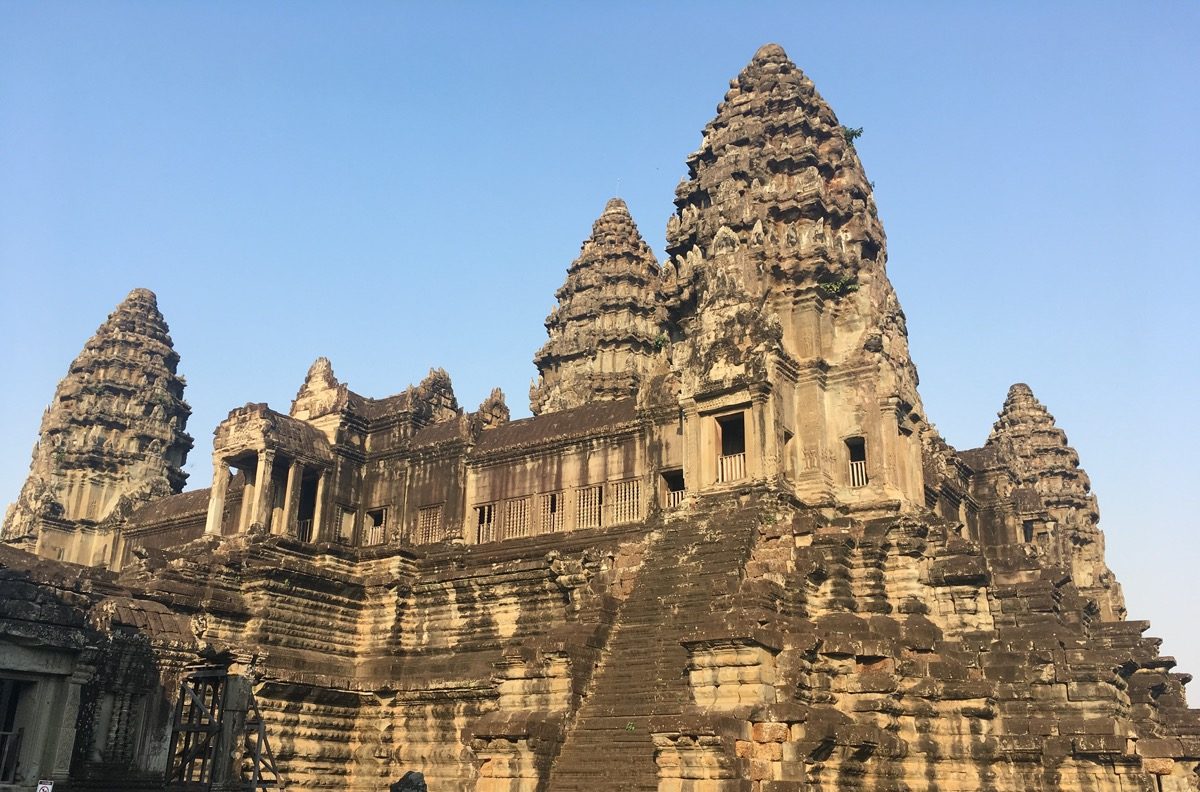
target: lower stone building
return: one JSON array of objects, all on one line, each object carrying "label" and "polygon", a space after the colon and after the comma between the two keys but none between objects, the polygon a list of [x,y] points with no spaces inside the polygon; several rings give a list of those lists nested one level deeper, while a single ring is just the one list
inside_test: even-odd
[{"label": "lower stone building", "polygon": [[0,583],[0,788],[30,789],[37,778],[55,779],[57,790],[215,789],[379,790],[414,770],[435,790],[534,792],[604,788],[666,792],[787,792],[805,790],[1077,790],[1160,792],[1200,789],[1200,712],[1186,708],[1183,675],[1126,612],[1120,588],[1105,564],[1097,504],[1075,451],[1027,385],[1013,385],[984,447],[960,452],[945,444],[923,412],[899,303],[886,275],[884,234],[852,140],[806,78],[775,45],[765,46],[734,81],[677,191],[665,262],[655,261],[622,201],[609,201],[558,292],[530,396],[533,417],[514,421],[498,390],[473,412],[462,409],[444,370],[386,399],[359,396],[318,358],[286,414],[259,403],[236,408],[214,432],[212,487],[183,493],[187,406],[166,327],[149,291],[133,291],[72,366],[47,414],[28,484],[6,517]]}]

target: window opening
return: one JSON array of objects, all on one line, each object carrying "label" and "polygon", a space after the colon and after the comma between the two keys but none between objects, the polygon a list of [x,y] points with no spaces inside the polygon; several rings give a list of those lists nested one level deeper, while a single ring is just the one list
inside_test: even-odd
[{"label": "window opening", "polygon": [[495,541],[496,537],[495,532],[495,508],[494,504],[484,504],[475,507],[477,527],[476,539],[477,543],[485,543]]},{"label": "window opening", "polygon": [[686,495],[686,491],[684,475],[681,469],[663,470],[660,474],[666,490],[666,508],[677,508],[681,506]]},{"label": "window opening", "polygon": [[716,418],[720,442],[720,455],[718,459],[718,483],[730,482],[746,478],[746,457],[745,412],[739,412],[735,414]]},{"label": "window opening", "polygon": [[369,510],[366,515],[366,534],[364,544],[370,546],[382,544],[386,541],[386,508]]},{"label": "window opening", "polygon": [[618,524],[634,522],[640,519],[640,483],[638,479],[616,482],[610,485],[610,510],[611,524]]},{"label": "window opening", "polygon": [[314,537],[314,527],[313,523],[316,507],[318,474],[302,476],[298,502],[296,536],[301,541],[312,541]]},{"label": "window opening", "polygon": [[18,763],[24,729],[18,722],[23,697],[32,688],[34,683],[22,680],[3,678],[0,682],[0,783],[13,784],[17,781]]},{"label": "window opening", "polygon": [[849,456],[849,476],[851,488],[865,487],[869,481],[866,464],[865,440],[861,437],[852,437],[845,441]]},{"label": "window opening", "polygon": [[1023,539],[1025,543],[1032,543],[1034,538],[1035,520],[1025,520],[1022,525]]}]

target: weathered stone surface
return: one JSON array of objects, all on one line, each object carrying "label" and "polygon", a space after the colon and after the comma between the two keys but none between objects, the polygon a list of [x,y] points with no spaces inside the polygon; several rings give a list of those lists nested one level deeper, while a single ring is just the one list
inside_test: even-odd
[{"label": "weathered stone surface", "polygon": [[439,791],[518,792],[607,789],[652,792],[830,792],[837,790],[1197,792],[1200,763],[1200,712],[1186,707],[1186,683],[1142,622],[1126,621],[1119,588],[1105,565],[1095,500],[1073,449],[1026,385],[1014,386],[986,446],[958,453],[924,419],[897,298],[886,278],[883,235],[851,137],[780,47],[765,46],[734,82],[689,166],[669,231],[671,257],[661,276],[621,203],[611,201],[569,273],[538,362],[534,417],[512,421],[499,390],[466,414],[442,369],[397,395],[375,400],[352,392],[323,357],[314,363],[287,415],[257,403],[234,409],[215,431],[213,488],[150,501],[116,523],[127,540],[117,574],[0,549],[0,680],[38,680],[43,712],[20,681],[4,689],[18,704],[15,722],[43,736],[53,723],[69,724],[25,759],[82,789],[151,789],[168,764],[170,706],[187,663],[225,659],[242,691],[254,690],[287,789],[377,792],[411,772]]}]

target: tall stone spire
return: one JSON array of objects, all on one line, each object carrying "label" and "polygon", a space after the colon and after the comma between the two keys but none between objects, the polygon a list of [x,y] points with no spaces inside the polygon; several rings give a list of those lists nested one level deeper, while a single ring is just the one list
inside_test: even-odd
[{"label": "tall stone spire", "polygon": [[1096,599],[1104,616],[1120,619],[1126,611],[1121,590],[1105,561],[1103,535],[1098,527],[1099,509],[1088,476],[1080,466],[1078,454],[1069,444],[1065,433],[1026,383],[1017,383],[1011,387],[985,446],[994,450],[999,458],[1016,477],[1016,486],[1035,492],[1049,520],[1045,527],[1049,541],[1045,549],[1057,561],[1070,569],[1075,583],[1087,595]]},{"label": "tall stone spire", "polygon": [[667,238],[671,267],[667,274],[671,318],[686,325],[721,295],[717,283],[732,281],[745,303],[764,301],[780,306],[817,286],[825,295],[869,302],[870,323],[861,339],[895,364],[904,389],[915,399],[916,375],[909,358],[903,314],[885,273],[886,241],[869,184],[853,144],[851,130],[844,128],[807,76],[789,60],[781,46],[770,44],[761,47],[731,85],[713,120],[705,127],[701,147],[688,158],[688,177],[676,188],[676,214],[668,221]]},{"label": "tall stone spire", "polygon": [[[792,380],[771,385],[785,401],[795,384],[794,404],[783,408],[785,436],[800,436],[801,495],[822,500],[841,488],[843,497],[865,503],[899,500],[907,508],[919,508],[922,501],[919,437],[924,428],[916,372],[909,355],[904,315],[885,271],[886,245],[870,187],[853,144],[854,133],[842,125],[810,81],[777,44],[764,45],[731,84],[714,118],[704,129],[701,147],[687,158],[687,176],[676,189],[676,212],[666,227],[668,260],[663,267],[662,292],[674,334],[670,357],[685,399],[780,375]],[[865,474],[848,475],[846,437],[866,448]],[[785,467],[796,450],[780,452]]]},{"label": "tall stone spire", "polygon": [[193,440],[184,430],[191,410],[183,400],[184,379],[176,373],[179,359],[152,291],[135,288],[98,329],[68,370],[43,418],[28,478],[4,522],[4,538],[36,537],[38,553],[88,564],[111,550],[81,542],[76,527],[97,525],[118,517],[140,501],[182,491],[187,475],[182,469]]},{"label": "tall stone spire", "polygon": [[530,390],[531,408],[535,415],[575,407],[592,401],[621,398],[632,395],[647,375],[665,342],[664,312],[657,299],[659,268],[653,253],[640,234],[623,200],[613,197],[593,226],[591,236],[583,243],[579,257],[569,267],[566,281],[556,294],[558,304],[545,321],[549,339],[534,358],[540,377]]}]

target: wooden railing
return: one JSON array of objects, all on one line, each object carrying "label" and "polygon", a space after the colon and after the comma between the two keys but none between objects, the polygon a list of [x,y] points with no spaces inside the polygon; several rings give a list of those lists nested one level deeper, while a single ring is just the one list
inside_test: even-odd
[{"label": "wooden railing", "polygon": [[866,461],[851,461],[849,464],[850,483],[852,487],[863,487],[867,485],[868,479]]},{"label": "wooden railing", "polygon": [[676,509],[681,507],[684,501],[686,494],[686,490],[676,490],[672,491],[668,491],[667,496],[666,505],[668,509]]},{"label": "wooden railing", "polygon": [[745,459],[745,452],[718,457],[718,483],[723,483],[735,481],[745,478],[745,472],[746,468]]}]

